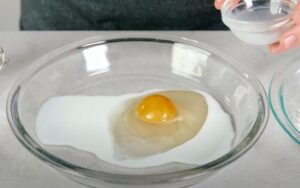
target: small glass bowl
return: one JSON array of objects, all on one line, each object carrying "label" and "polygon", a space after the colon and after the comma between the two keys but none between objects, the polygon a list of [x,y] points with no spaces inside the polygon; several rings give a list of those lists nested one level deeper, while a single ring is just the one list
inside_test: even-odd
[{"label": "small glass bowl", "polygon": [[271,82],[269,90],[269,103],[273,114],[278,122],[281,126],[296,143],[300,144],[300,55],[297,55],[288,62],[281,66],[275,74]]},{"label": "small glass bowl", "polygon": [[[44,162],[50,165],[67,177],[79,183],[93,187],[137,187],[184,187],[199,183],[218,170],[233,162],[251,148],[261,135],[267,123],[269,111],[265,92],[260,82],[236,61],[227,55],[203,43],[185,38],[145,35],[138,36],[120,36],[105,38],[98,37],[74,43],[55,51],[38,60],[29,67],[25,75],[19,79],[12,88],[7,101],[7,114],[10,125],[16,136],[26,149]],[[66,146],[58,147],[43,145],[36,136],[36,118],[39,110],[45,101],[54,96],[73,95],[120,95],[158,89],[176,89],[201,90],[212,95],[231,116],[234,123],[235,138],[232,143],[232,147],[227,152],[212,160],[201,165],[184,165],[174,168],[157,167],[153,168],[127,169],[105,163],[89,153]],[[187,153],[188,156],[194,153]]]},{"label": "small glass bowl", "polygon": [[293,22],[292,17],[296,4],[294,1],[288,0],[227,0],[222,7],[221,12],[223,21],[238,38],[247,43],[257,45],[266,45],[274,43],[279,41],[280,36],[287,30],[293,26]]}]

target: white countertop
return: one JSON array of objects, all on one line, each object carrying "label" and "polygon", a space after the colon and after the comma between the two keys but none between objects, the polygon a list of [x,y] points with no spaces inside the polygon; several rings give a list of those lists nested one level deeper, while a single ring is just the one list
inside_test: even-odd
[{"label": "white countertop", "polygon": [[[14,136],[9,127],[6,117],[5,107],[7,95],[11,85],[20,73],[34,60],[54,49],[62,46],[66,44],[92,36],[111,35],[117,32],[4,32],[0,33],[0,45],[5,51],[10,60],[8,67],[4,72],[0,72],[0,187],[3,188],[54,188],[65,188],[69,187],[76,188],[83,188],[83,186],[66,179],[57,172],[30,154],[17,140]],[[209,188],[250,188],[254,187],[265,188],[292,188],[299,187],[300,183],[300,147],[292,141],[275,120],[272,114],[270,114],[270,119],[266,129],[261,138],[251,150],[235,162],[226,167],[206,181],[193,187],[200,188],[204,187]],[[240,41],[236,38],[228,31],[223,32],[162,32],[166,34],[183,36],[202,41],[222,50],[241,61],[250,71],[254,72],[267,90],[272,76],[280,64],[284,64],[292,56],[300,52],[300,48],[292,50],[284,54],[275,56],[269,54],[266,47],[251,46]]]}]

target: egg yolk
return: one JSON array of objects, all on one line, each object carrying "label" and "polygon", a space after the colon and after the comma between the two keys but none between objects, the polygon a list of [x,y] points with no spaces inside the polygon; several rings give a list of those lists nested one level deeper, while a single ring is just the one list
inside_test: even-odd
[{"label": "egg yolk", "polygon": [[162,95],[155,94],[146,97],[139,102],[135,109],[136,115],[139,118],[145,122],[155,124],[169,123],[174,121],[176,119],[177,115],[176,108],[172,101],[168,98]]}]

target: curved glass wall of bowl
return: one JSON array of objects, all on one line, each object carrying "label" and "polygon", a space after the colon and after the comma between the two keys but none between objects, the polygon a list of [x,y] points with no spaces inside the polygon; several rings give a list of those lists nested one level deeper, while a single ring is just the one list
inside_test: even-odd
[{"label": "curved glass wall of bowl", "polygon": [[0,47],[0,71],[2,71],[6,68],[8,61],[8,59],[5,54],[3,49]]},{"label": "curved glass wall of bowl", "polygon": [[274,76],[271,83],[269,91],[269,101],[271,109],[276,119],[281,126],[288,134],[294,141],[300,144],[300,105],[299,107],[300,98],[299,94],[300,88],[300,66],[299,55],[296,56],[279,68],[277,72]]}]

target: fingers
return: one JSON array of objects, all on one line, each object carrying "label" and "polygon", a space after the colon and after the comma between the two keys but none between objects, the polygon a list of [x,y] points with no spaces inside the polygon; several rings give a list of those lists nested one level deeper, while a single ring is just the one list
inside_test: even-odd
[{"label": "fingers", "polygon": [[214,5],[216,9],[220,10],[222,6],[225,1],[226,0],[215,0],[215,1]]},{"label": "fingers", "polygon": [[295,11],[293,16],[293,20],[295,24],[300,24],[300,4],[299,2],[296,6]]},{"label": "fingers", "polygon": [[274,44],[269,45],[269,50],[272,54],[276,54],[280,53],[284,50],[283,46],[281,46],[279,42]]},{"label": "fingers", "polygon": [[277,54],[281,52],[285,51],[294,47],[300,44],[300,25],[296,25],[290,29],[283,34],[278,42],[269,46],[270,52],[274,54]]},{"label": "fingers", "polygon": [[295,26],[294,26],[283,34],[280,38],[279,42],[269,45],[269,49],[271,53],[276,54],[283,52],[296,46],[300,44],[300,4],[299,2],[296,6],[295,11],[293,17],[293,21],[295,24]]}]

